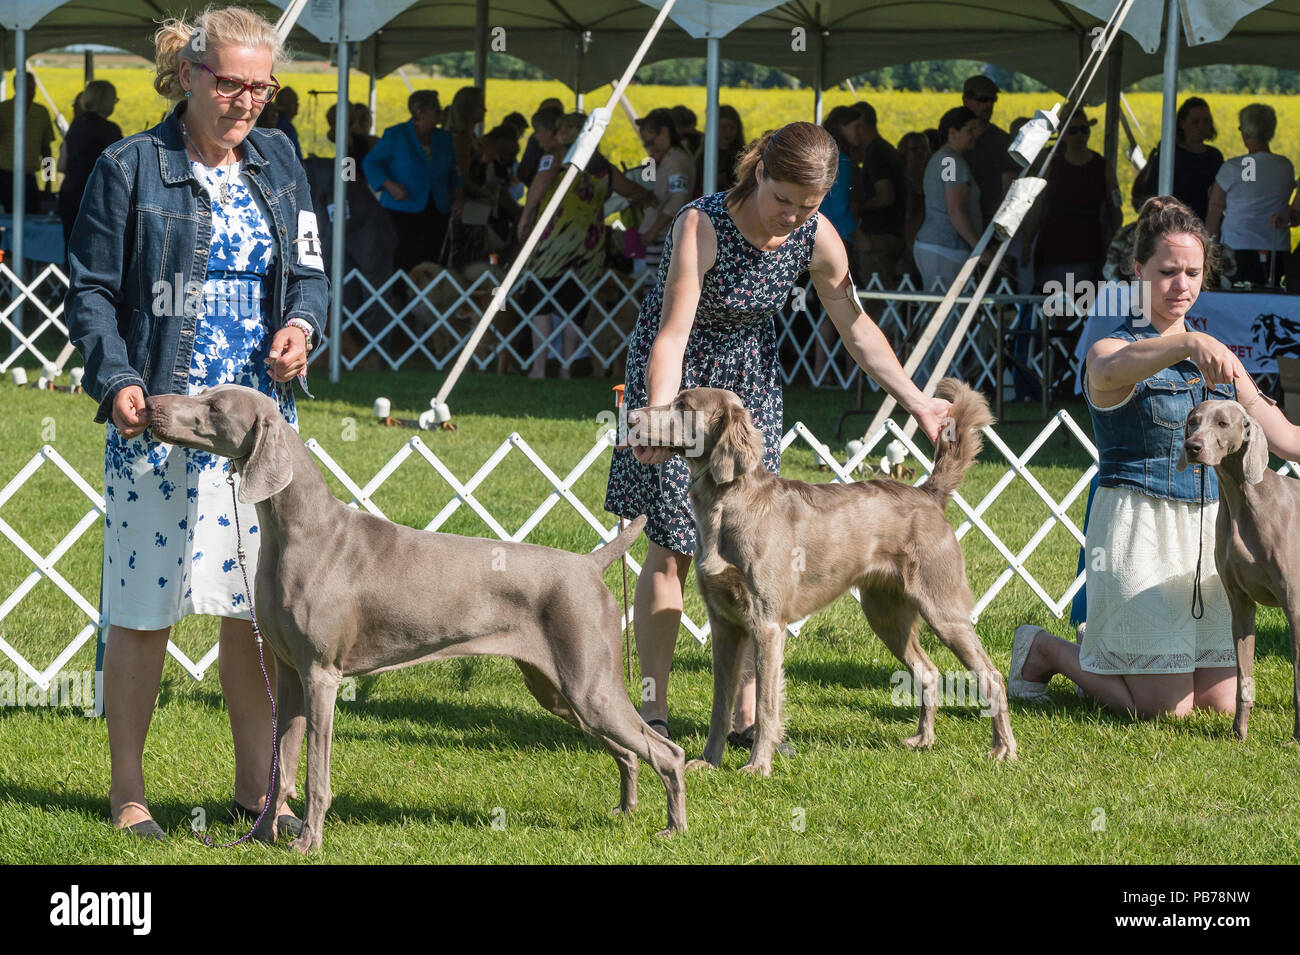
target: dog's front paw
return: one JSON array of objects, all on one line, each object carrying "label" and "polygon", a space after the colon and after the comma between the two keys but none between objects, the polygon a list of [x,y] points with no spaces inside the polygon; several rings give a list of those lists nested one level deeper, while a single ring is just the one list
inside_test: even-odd
[{"label": "dog's front paw", "polygon": [[996,743],[990,750],[988,754],[989,758],[999,761],[1013,761],[1018,759],[1017,752],[1014,743]]},{"label": "dog's front paw", "polygon": [[931,748],[935,740],[933,733],[918,733],[915,735],[904,739],[903,744],[908,748],[914,750]]},{"label": "dog's front paw", "polygon": [[611,811],[611,815],[615,817],[624,817],[630,815],[635,812],[637,805],[635,800],[618,804]]},{"label": "dog's front paw", "polygon": [[740,772],[760,777],[766,777],[770,776],[771,770],[771,765],[770,761],[758,761],[753,760],[741,767]]},{"label": "dog's front paw", "polygon": [[703,758],[689,760],[685,766],[686,771],[699,770],[713,770],[717,768],[718,764],[709,761]]},{"label": "dog's front paw", "polygon": [[290,845],[293,850],[301,855],[305,855],[315,849],[319,849],[322,843],[320,835],[312,835],[304,828],[303,833]]}]

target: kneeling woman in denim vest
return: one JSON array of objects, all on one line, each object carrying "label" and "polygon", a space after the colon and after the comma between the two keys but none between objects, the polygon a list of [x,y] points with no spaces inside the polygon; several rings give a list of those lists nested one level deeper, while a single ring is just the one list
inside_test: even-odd
[{"label": "kneeling woman in denim vest", "polygon": [[[1235,712],[1235,662],[1230,611],[1214,559],[1218,488],[1214,469],[1193,466],[1177,471],[1187,415],[1202,400],[1238,399],[1259,422],[1274,452],[1290,456],[1300,449],[1300,433],[1260,393],[1234,353],[1211,335],[1187,330],[1184,319],[1199,295],[1206,268],[1214,262],[1215,246],[1200,219],[1178,200],[1157,196],[1143,204],[1135,234],[1134,271],[1143,284],[1144,316],[1130,319],[1092,347],[1087,356],[1085,388],[1099,454],[1099,483],[1086,530],[1087,626],[1078,645],[1055,637],[1033,625],[1016,630],[1008,686],[1012,697],[1046,700],[1049,677],[1059,672],[1110,709],[1148,719],[1161,715],[1186,716],[1195,708]],[[1202,604],[1192,598],[1199,561]]]}]

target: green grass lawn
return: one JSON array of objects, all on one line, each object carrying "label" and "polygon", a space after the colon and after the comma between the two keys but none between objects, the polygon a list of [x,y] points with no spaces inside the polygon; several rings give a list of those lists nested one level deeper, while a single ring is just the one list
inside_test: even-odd
[{"label": "green grass lawn", "polygon": [[[848,597],[815,616],[787,648],[787,735],[799,754],[776,762],[771,779],[751,779],[736,772],[746,755],[729,751],[720,772],[687,776],[688,833],[666,841],[653,836],[665,821],[664,793],[652,770],[642,766],[639,813],[628,821],[610,818],[618,787],[614,763],[595,741],[538,708],[508,660],[462,659],[361,679],[353,700],[339,700],[333,757],[333,801],[318,862],[1300,862],[1300,750],[1291,744],[1291,670],[1285,622],[1278,611],[1260,611],[1256,702],[1248,742],[1233,741],[1229,718],[1199,715],[1185,721],[1139,724],[1109,716],[1058,677],[1050,706],[1011,706],[1021,759],[1005,766],[988,761],[989,723],[973,708],[940,708],[933,751],[910,753],[898,742],[915,729],[915,710],[892,699],[891,677],[899,668]],[[219,841],[240,835],[227,819],[234,756],[215,672],[198,683],[169,658],[144,760],[151,809],[173,838],[163,846],[122,839],[107,826],[108,750],[104,724],[71,707],[0,706],[0,862],[296,862],[286,844],[211,851],[185,833],[201,808]],[[466,376],[452,398],[458,432],[420,435],[463,483],[514,430],[562,477],[587,453],[600,431],[595,415],[611,405],[610,383]],[[441,376],[353,372],[337,386],[316,375],[316,401],[299,401],[302,436],[313,437],[362,485],[413,435],[376,426],[369,410],[375,395],[390,396],[395,414],[414,417],[425,407]],[[86,397],[15,389],[5,381],[0,429],[0,486],[48,442],[94,487],[102,488],[103,432]],[[44,580],[0,622],[0,636],[43,669],[84,624],[84,616],[51,584]],[[90,506],[48,463],[0,512],[42,555],[50,551]],[[674,735],[692,757],[702,749],[712,693],[709,653],[682,631],[669,694]],[[422,459],[411,458],[373,497],[389,518],[423,527],[454,494]],[[1014,578],[985,611],[976,628],[996,663],[1006,669],[1013,628],[1028,621],[1068,635],[1023,582]],[[530,463],[514,451],[476,494],[509,531],[516,529],[551,489]],[[1028,540],[1049,512],[1019,480],[984,516],[1014,552]],[[800,420],[832,448],[835,422],[852,397],[835,391],[789,388],[786,393],[786,427]],[[1054,435],[1029,465],[1050,493],[1063,496],[1087,463],[1074,439]],[[1056,527],[1026,564],[1054,597],[1073,580],[1077,547]],[[55,565],[92,603],[97,592],[102,536],[94,526]],[[528,539],[572,550],[591,549],[597,536],[561,501]],[[1006,566],[993,547],[974,530],[962,541],[977,598]],[[997,432],[1019,453],[1043,427],[1032,406],[1011,406]],[[973,503],[1005,472],[1006,462],[990,447],[960,490]],[[32,567],[13,545],[0,539],[0,600],[25,580]],[[215,642],[215,618],[190,618],[173,638],[194,659]],[[601,462],[576,483],[575,494],[600,517],[608,468]],[[784,457],[785,476],[827,481],[807,446],[799,442]],[[483,522],[463,505],[442,530],[489,536]],[[942,672],[958,670],[955,658],[928,633],[922,642]],[[93,669],[93,642],[67,662],[65,672]],[[701,602],[690,588],[686,613],[703,623]],[[617,596],[622,582],[616,565],[606,579]],[[1086,410],[1073,404],[1068,411],[1088,429]],[[1082,524],[1082,496],[1069,513]],[[18,668],[0,657],[0,677]]]}]

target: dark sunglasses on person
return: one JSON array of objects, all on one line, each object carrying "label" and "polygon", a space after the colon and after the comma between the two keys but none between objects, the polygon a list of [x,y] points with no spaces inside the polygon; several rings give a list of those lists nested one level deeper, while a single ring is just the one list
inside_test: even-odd
[{"label": "dark sunglasses on person", "polygon": [[228,99],[233,99],[241,95],[247,89],[254,102],[266,103],[273,99],[278,93],[280,86],[272,74],[270,83],[245,83],[237,79],[217,74],[204,64],[200,62],[196,64],[214,77],[216,91],[219,96]]}]

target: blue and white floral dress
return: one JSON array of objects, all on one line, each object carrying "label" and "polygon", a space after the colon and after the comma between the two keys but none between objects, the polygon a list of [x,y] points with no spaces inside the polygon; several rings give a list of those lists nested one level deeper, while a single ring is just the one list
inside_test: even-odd
[{"label": "blue and white floral dress", "polygon": [[[250,619],[243,577],[238,567],[228,459],[155,441],[148,432],[125,440],[110,421],[107,426],[105,473],[106,514],[103,571],[103,601],[109,624],[131,629],[162,629],[193,613]],[[265,363],[273,336],[265,312],[269,299],[262,277],[274,275],[275,245],[264,205],[241,177],[241,164],[210,168],[192,160],[191,167],[209,195],[213,229],[187,393],[193,396],[219,384],[234,383],[251,387],[278,399],[282,415],[297,429],[297,414],[291,390],[274,382]],[[250,587],[256,573],[258,532],[256,510],[250,506],[240,509]],[[223,183],[228,190],[226,203],[219,202]]]}]

